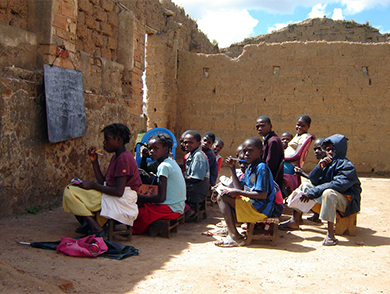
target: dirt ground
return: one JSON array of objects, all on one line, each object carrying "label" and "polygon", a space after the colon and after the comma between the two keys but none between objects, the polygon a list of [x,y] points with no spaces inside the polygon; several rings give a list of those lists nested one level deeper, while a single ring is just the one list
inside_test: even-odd
[{"label": "dirt ground", "polygon": [[145,236],[134,236],[130,242],[118,241],[139,248],[139,256],[133,256],[120,261],[99,257],[95,259],[70,257],[58,254],[54,251],[38,249],[16,243],[16,241],[34,242],[39,241],[55,241],[65,236],[72,237],[80,237],[74,231],[78,224],[73,216],[63,212],[62,208],[40,212],[35,215],[27,214],[0,219],[1,248],[0,257],[0,293],[86,293],[287,293],[372,293],[390,293],[390,279],[389,275],[390,263],[390,199],[389,195],[390,179],[361,177],[363,190],[362,199],[362,208],[358,218],[357,236],[339,236],[339,245],[332,247],[321,246],[326,231],[324,225],[317,225],[305,219],[305,223],[299,231],[288,232],[280,231],[278,246],[273,247],[266,241],[255,241],[249,247],[220,248],[214,245],[215,237],[206,236],[201,233],[214,228],[221,219],[217,206],[208,206],[209,217],[199,223],[187,223],[179,226],[178,232],[169,239]]}]

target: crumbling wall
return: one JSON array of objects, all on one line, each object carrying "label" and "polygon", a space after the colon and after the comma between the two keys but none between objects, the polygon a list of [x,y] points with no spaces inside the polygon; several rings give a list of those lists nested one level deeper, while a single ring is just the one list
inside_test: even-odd
[{"label": "crumbling wall", "polygon": [[[247,45],[239,58],[232,59],[223,54],[211,55],[180,52],[179,57],[178,87],[180,97],[177,133],[181,133],[187,129],[194,129],[203,132],[212,131],[225,141],[225,147],[222,151],[222,156],[234,155],[235,148],[246,138],[257,135],[255,128],[256,119],[263,114],[269,116],[278,135],[285,131],[289,131],[295,134],[295,123],[298,116],[304,113],[312,117],[310,132],[318,137],[341,133],[349,138],[348,158],[354,163],[359,172],[381,172],[390,170],[390,164],[382,158],[389,158],[390,152],[387,147],[390,139],[386,135],[390,130],[389,104],[388,99],[390,88],[389,43],[365,44],[342,42],[287,42],[289,43],[271,44]],[[304,169],[310,171],[316,163],[314,155],[310,152]]]},{"label": "crumbling wall", "polygon": [[244,45],[257,44],[264,42],[269,43],[279,43],[289,41],[344,41],[364,43],[386,42],[390,40],[390,34],[380,34],[378,29],[372,27],[368,24],[359,24],[354,21],[338,20],[333,20],[325,17],[323,18],[318,18],[308,19],[298,23],[291,24],[286,27],[268,34],[247,38],[241,42],[235,43],[228,47],[221,49],[221,52],[231,57],[238,57],[243,51]]},{"label": "crumbling wall", "polygon": [[[46,1],[24,0],[7,0],[0,3],[0,109],[0,137],[1,141],[0,166],[0,215],[15,213],[29,209],[54,206],[61,203],[62,190],[72,177],[77,176],[84,179],[95,179],[86,152],[90,145],[102,147],[103,137],[101,131],[104,126],[116,122],[122,122],[129,127],[133,135],[128,149],[133,150],[142,111],[143,82],[142,75],[145,69],[145,33],[152,34],[158,44],[150,49],[150,71],[152,76],[161,72],[165,74],[151,79],[159,86],[151,94],[153,99],[168,92],[173,105],[178,97],[174,71],[176,64],[177,49],[212,53],[215,49],[204,34],[198,32],[195,23],[186,16],[184,12],[169,1],[147,0],[125,0],[120,2],[112,0],[50,0]],[[53,144],[48,142],[46,127],[46,111],[43,84],[43,64],[52,64],[59,67],[80,70],[83,74],[87,132],[83,137]],[[100,157],[103,172],[107,167],[110,155]],[[154,51],[157,46],[160,54],[154,59]],[[160,107],[156,113],[163,113]]]}]

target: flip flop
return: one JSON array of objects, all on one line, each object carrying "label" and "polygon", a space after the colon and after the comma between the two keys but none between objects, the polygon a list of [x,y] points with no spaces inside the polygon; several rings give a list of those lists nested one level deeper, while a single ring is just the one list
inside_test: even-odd
[{"label": "flip flop", "polygon": [[185,222],[187,223],[196,222],[197,218],[197,213],[193,214],[195,215],[189,216],[190,217],[185,216]]},{"label": "flip flop", "polygon": [[245,240],[243,240],[239,242],[237,242],[229,237],[225,237],[227,238],[222,238],[221,240],[214,243],[216,246],[225,248],[228,247],[238,247],[245,246]]},{"label": "flip flop", "polygon": [[217,226],[215,227],[219,227],[222,228],[227,227],[226,222],[225,221],[221,221],[215,225]]},{"label": "flip flop", "polygon": [[332,246],[337,245],[339,241],[337,240],[339,239],[334,238],[330,238],[326,237],[323,242],[322,245],[325,246]]},{"label": "flip flop", "polygon": [[209,231],[205,232],[202,232],[201,235],[210,236],[214,236],[215,234],[213,232]]},{"label": "flip flop", "polygon": [[322,221],[318,218],[314,218],[314,216],[310,217],[308,217],[307,220],[317,223],[322,223]]},{"label": "flip flop", "polygon": [[297,230],[301,229],[299,227],[297,228],[290,227],[290,223],[288,222],[284,222],[286,223],[282,223],[278,225],[278,229],[284,231],[290,231]]}]

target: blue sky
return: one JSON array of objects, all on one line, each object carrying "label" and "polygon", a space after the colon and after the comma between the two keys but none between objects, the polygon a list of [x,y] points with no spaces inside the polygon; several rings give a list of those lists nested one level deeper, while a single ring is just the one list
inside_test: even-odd
[{"label": "blue sky", "polygon": [[227,47],[232,43],[241,41],[245,38],[269,33],[273,30],[283,28],[289,24],[299,22],[309,18],[325,16],[337,20],[355,20],[356,22],[364,24],[368,21],[370,25],[378,29],[382,33],[390,33],[390,0],[330,0],[326,1],[308,0],[231,0],[171,0],[176,4],[184,8],[187,14],[197,20],[198,26],[208,36],[210,40],[217,40],[220,48]]}]

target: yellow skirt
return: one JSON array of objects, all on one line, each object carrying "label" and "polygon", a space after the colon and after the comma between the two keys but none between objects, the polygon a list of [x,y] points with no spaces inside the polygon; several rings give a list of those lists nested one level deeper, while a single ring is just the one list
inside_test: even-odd
[{"label": "yellow skirt", "polygon": [[235,208],[237,220],[239,222],[249,222],[247,223],[260,221],[267,217],[266,215],[259,212],[254,208],[251,202],[249,197],[241,196],[235,198]]},{"label": "yellow skirt", "polygon": [[95,217],[98,224],[102,226],[108,220],[100,216],[101,205],[102,193],[98,191],[94,190],[86,190],[70,184],[64,189],[63,198],[63,208],[65,212],[71,213],[78,216],[91,216]]}]

